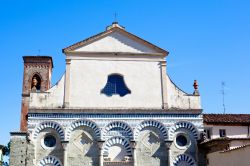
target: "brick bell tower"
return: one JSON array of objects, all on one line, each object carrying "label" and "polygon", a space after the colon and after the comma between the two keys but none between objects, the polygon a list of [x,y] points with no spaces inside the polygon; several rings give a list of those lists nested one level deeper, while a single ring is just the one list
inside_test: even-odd
[{"label": "brick bell tower", "polygon": [[51,85],[51,77],[53,65],[52,57],[48,56],[25,56],[23,57],[24,65],[23,82],[22,93],[22,102],[21,115],[21,119],[20,130],[23,131],[27,131],[27,122],[28,110],[30,94],[32,92],[37,92],[37,93],[46,91],[46,90],[50,89]]}]

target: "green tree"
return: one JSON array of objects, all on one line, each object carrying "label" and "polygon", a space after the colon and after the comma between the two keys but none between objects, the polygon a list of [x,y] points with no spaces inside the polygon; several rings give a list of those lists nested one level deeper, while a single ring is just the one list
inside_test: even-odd
[{"label": "green tree", "polygon": [[[2,150],[2,155],[5,156],[9,156],[10,152],[10,142],[6,145],[8,146],[1,146],[3,147]],[[0,165],[3,166],[9,166],[9,163],[7,162],[0,161],[1,162]]]}]

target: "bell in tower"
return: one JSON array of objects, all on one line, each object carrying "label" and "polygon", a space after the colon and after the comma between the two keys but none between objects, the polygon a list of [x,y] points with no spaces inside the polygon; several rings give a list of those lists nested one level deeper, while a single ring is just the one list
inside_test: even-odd
[{"label": "bell in tower", "polygon": [[39,77],[36,73],[32,78],[31,87],[31,91],[34,92],[39,92],[41,87],[41,80],[40,75]]}]

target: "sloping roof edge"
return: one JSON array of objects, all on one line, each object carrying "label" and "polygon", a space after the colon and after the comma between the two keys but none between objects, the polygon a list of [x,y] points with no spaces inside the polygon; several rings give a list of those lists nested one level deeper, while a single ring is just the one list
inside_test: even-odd
[{"label": "sloping roof edge", "polygon": [[113,27],[107,30],[97,34],[88,38],[78,42],[63,49],[62,50],[63,53],[66,53],[74,50],[82,46],[84,46],[101,38],[113,32],[118,31],[131,38],[137,41],[142,44],[144,44],[151,48],[156,50],[162,53],[162,54],[167,56],[169,53],[169,52],[147,41],[133,34],[128,32],[121,28],[117,27]]}]

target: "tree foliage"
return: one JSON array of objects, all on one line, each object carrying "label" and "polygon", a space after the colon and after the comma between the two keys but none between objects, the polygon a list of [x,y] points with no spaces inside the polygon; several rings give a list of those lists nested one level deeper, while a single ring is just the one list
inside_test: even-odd
[{"label": "tree foliage", "polygon": [[9,156],[10,152],[10,142],[6,145],[8,146],[4,146],[2,150],[4,156]]},{"label": "tree foliage", "polygon": [[[3,146],[2,150],[2,154],[3,156],[7,156],[8,157],[10,153],[10,142],[6,145],[8,146]],[[0,161],[0,165],[3,166],[9,166],[9,163],[5,161],[4,163],[4,161]]]}]

